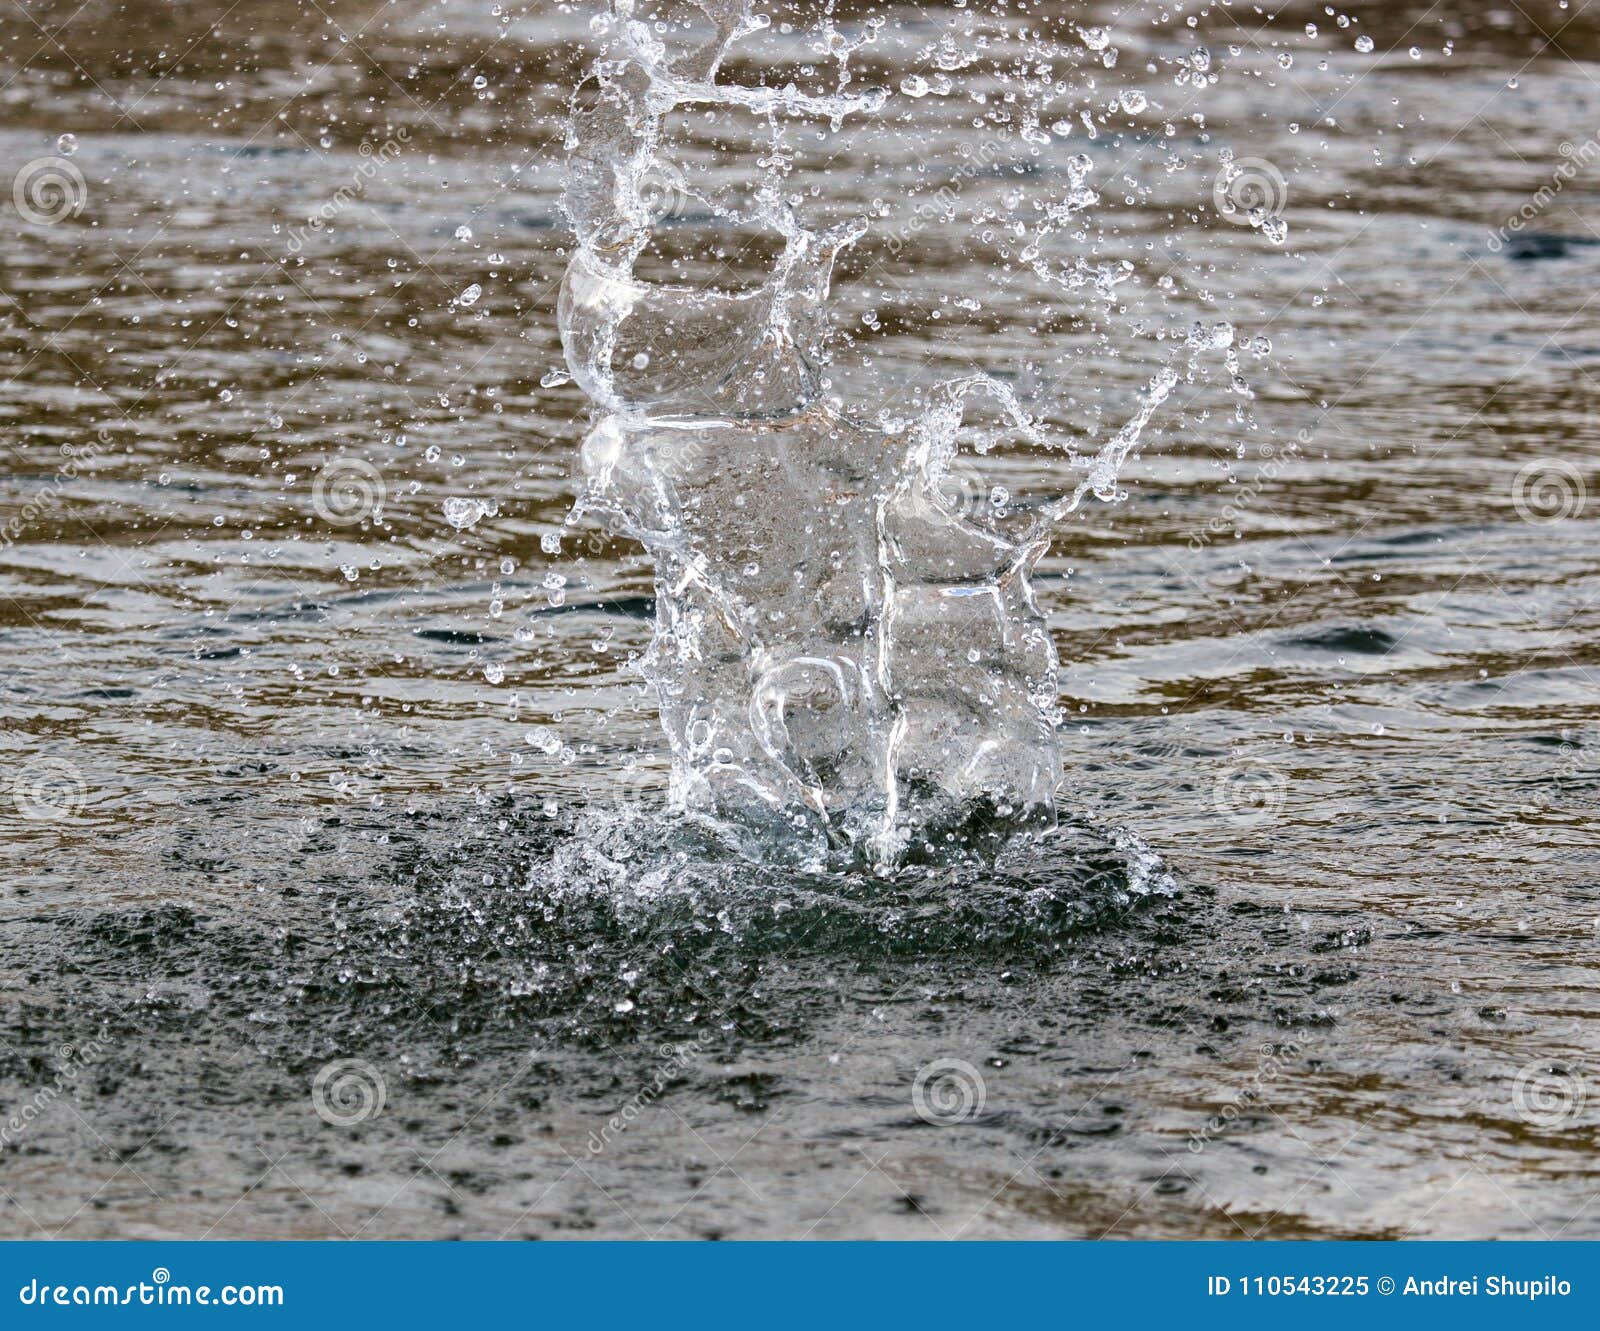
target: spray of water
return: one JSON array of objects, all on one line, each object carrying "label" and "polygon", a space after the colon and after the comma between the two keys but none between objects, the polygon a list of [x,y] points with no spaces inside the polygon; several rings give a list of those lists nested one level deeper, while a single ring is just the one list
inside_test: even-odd
[{"label": "spray of water", "polygon": [[[560,299],[559,324],[569,370],[594,407],[581,458],[587,484],[571,521],[598,520],[642,543],[655,565],[657,629],[645,662],[672,752],[674,806],[735,836],[753,853],[813,865],[852,860],[885,869],[910,857],[976,852],[1053,823],[1059,761],[1056,743],[1056,654],[1029,581],[1055,524],[1089,497],[1116,499],[1118,470],[1181,377],[1172,364],[1154,374],[1133,417],[1097,450],[1084,452],[1034,421],[1004,382],[974,374],[937,385],[914,418],[889,425],[831,392],[824,372],[829,284],[836,256],[866,232],[865,220],[812,231],[772,177],[734,201],[708,200],[708,215],[723,225],[758,226],[782,243],[765,281],[744,290],[642,281],[635,269],[662,214],[662,195],[687,189],[663,130],[672,115],[710,108],[772,119],[807,119],[826,132],[885,107],[886,90],[852,87],[849,42],[833,41],[838,89],[827,95],[727,81],[720,72],[732,47],[767,26],[748,0],[693,0],[709,30],[676,54],[664,42],[665,25],[616,0],[592,22],[600,53],[576,99],[566,142],[570,167],[563,205],[577,238]],[[1009,437],[1055,453],[1071,484],[1018,518],[951,484],[968,414],[981,399],[999,422],[977,447]],[[1070,195],[1022,257],[1049,282],[1084,281],[1041,257],[1043,236],[1082,206],[1086,165],[1077,166]],[[1225,325],[1189,340],[1189,354],[1232,340]]]}]

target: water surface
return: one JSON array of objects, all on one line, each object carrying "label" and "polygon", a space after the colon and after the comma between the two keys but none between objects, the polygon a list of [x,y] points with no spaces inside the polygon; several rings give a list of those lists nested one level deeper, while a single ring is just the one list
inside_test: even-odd
[{"label": "water surface", "polygon": [[[806,143],[796,169],[838,213],[899,209],[840,264],[841,382],[882,405],[974,368],[1013,380],[1065,430],[1114,429],[1152,369],[1138,317],[1228,321],[1272,350],[1247,360],[1249,429],[1226,382],[1188,388],[1123,477],[1129,498],[1066,523],[1037,580],[1062,666],[1063,832],[996,872],[840,880],[751,869],[659,816],[665,764],[653,705],[629,665],[650,640],[650,568],[637,547],[595,531],[553,558],[540,545],[572,504],[582,395],[555,379],[562,118],[583,62],[587,14],[519,4],[150,5],[89,2],[0,12],[0,156],[6,184],[37,159],[69,161],[84,181],[81,210],[53,223],[4,207],[0,364],[3,835],[0,1108],[26,1120],[0,1151],[0,1224],[13,1237],[785,1237],[1596,1237],[1597,654],[1596,290],[1600,32],[1590,6],[1351,5],[1353,28],[1297,3],[1268,25],[1238,5],[1153,27],[1154,6],[1034,6],[1109,28],[1121,55],[1100,89],[1141,88],[1151,104],[1111,133],[1039,150],[977,125],[966,93],[893,99],[888,136]],[[1109,201],[1093,252],[1138,266],[1115,311],[1045,297],[972,218],[1060,180],[1081,151]],[[1220,147],[1272,164],[1287,185],[1284,244],[1205,208]],[[898,88],[953,10],[840,6],[841,20],[884,16],[905,38],[857,53],[857,77]],[[1026,449],[984,457],[972,486],[1048,495],[1060,477]],[[714,262],[685,241],[679,257],[748,284],[772,257],[763,237],[730,231]],[[1201,93],[1145,66],[1202,41],[1223,77]],[[698,168],[729,172],[738,156],[706,129]],[[456,531],[446,500],[482,500],[484,517]],[[1502,236],[1566,161],[1581,168]],[[1065,361],[1055,377],[1021,372],[1042,346]],[[796,57],[778,41],[741,73]]]}]

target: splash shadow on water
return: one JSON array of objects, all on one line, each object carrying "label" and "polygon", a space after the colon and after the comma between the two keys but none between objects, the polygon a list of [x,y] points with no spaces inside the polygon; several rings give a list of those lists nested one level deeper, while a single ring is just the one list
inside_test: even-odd
[{"label": "splash shadow on water", "polygon": [[337,1054],[468,1062],[527,1046],[645,1057],[660,1040],[700,1036],[724,1049],[797,1040],[849,990],[964,989],[974,1002],[1075,965],[1089,955],[1140,956],[1139,967],[1158,973],[1163,950],[1187,955],[1209,912],[1210,891],[1177,886],[1154,855],[1124,834],[1081,823],[1016,847],[992,867],[953,864],[889,876],[812,874],[747,862],[706,833],[647,814],[589,810],[559,822],[508,800],[464,820],[457,814],[361,814],[326,820],[301,846],[302,882],[258,890],[230,911],[169,903],[15,918],[8,929],[22,970],[73,975],[44,1008],[12,1015],[18,1036],[99,1032],[120,1046],[143,1047],[164,1032],[248,1047],[293,1072]]},{"label": "splash shadow on water", "polygon": [[[812,1143],[882,1137],[916,1153],[937,1145],[909,1099],[917,1067],[941,1054],[1008,1069],[971,1129],[984,1151],[1078,1151],[1106,1141],[1107,1167],[1142,1177],[1157,1167],[1166,1139],[1105,1137],[1150,1096],[1187,1106],[1191,1079],[1290,1030],[1321,1029],[1325,989],[1307,961],[1323,946],[1270,909],[1220,903],[1210,886],[1174,882],[1144,847],[1113,830],[1081,822],[1014,848],[995,865],[905,869],[890,877],[808,874],[746,861],[705,833],[647,812],[588,809],[551,819],[536,805],[509,800],[414,814],[358,807],[304,821],[290,849],[231,819],[192,820],[170,838],[146,905],[13,915],[5,932],[31,997],[8,1004],[0,1087],[49,1084],[67,1043],[95,1053],[68,1089],[75,1113],[54,1115],[19,1146],[61,1181],[32,1187],[29,1209],[63,1223],[102,1182],[106,1145],[165,1195],[200,1187],[218,1215],[255,1183],[267,1152],[347,1230],[373,1221],[373,1233],[426,1233],[420,1212],[371,1218],[441,1151],[458,1163],[445,1204],[461,1237],[498,1236],[532,1200],[526,1181],[591,1150],[585,1139],[646,1089],[661,1102],[657,1124],[607,1167],[606,1185],[646,1189],[669,1217],[684,1201],[657,1177],[656,1153],[696,1158],[696,1138],[669,1125],[746,1135],[771,1112],[776,1132]],[[329,1126],[313,1110],[311,1087],[332,1061],[359,1059],[387,1089],[388,1110],[353,1129]],[[231,1213],[248,1232],[284,1223],[278,1201]],[[183,872],[234,877],[224,896],[187,892]],[[553,1203],[549,1225],[579,1224],[586,1202]],[[206,1227],[178,1215],[160,1232],[194,1234]],[[270,877],[295,863],[298,881]]]},{"label": "splash shadow on water", "polygon": [[1125,835],[1082,824],[1016,846],[993,865],[955,864],[879,876],[808,873],[744,860],[708,833],[649,814],[589,810],[562,824],[507,806],[469,844],[440,849],[442,840],[423,828],[395,854],[396,894],[341,905],[335,953],[342,986],[395,991],[452,1013],[452,1021],[540,1028],[555,1042],[611,1045],[712,1031],[729,1040],[799,1034],[813,1005],[835,1003],[838,983],[854,975],[891,988],[936,975],[944,982],[991,983],[1006,967],[1048,970],[1092,940],[1131,932],[1152,939],[1180,926],[1190,904],[1153,854]]}]

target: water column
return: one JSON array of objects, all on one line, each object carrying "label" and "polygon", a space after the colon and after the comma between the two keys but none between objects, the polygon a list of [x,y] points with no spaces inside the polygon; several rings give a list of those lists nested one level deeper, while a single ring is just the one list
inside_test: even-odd
[{"label": "water column", "polygon": [[594,406],[581,457],[587,484],[578,510],[641,542],[656,565],[657,631],[645,661],[672,753],[674,805],[727,830],[754,853],[817,863],[846,858],[885,868],[912,854],[959,853],[1001,841],[1018,827],[1050,822],[1057,763],[1054,736],[1055,654],[1027,578],[1048,540],[1035,529],[1016,539],[943,491],[967,400],[978,391],[998,396],[1019,430],[1031,428],[1003,388],[979,376],[938,387],[922,417],[897,432],[878,428],[821,388],[827,293],[835,255],[866,229],[859,223],[813,233],[771,187],[755,189],[751,220],[779,235],[784,248],[764,282],[739,292],[642,282],[633,273],[654,224],[646,198],[652,177],[678,173],[661,133],[665,115],[683,105],[716,105],[838,122],[882,106],[882,91],[823,96],[721,83],[717,71],[730,44],[762,27],[746,3],[701,2],[714,30],[706,43],[675,59],[625,1],[595,21],[602,48],[571,120],[566,208],[578,238],[560,299],[560,328],[570,370]]}]

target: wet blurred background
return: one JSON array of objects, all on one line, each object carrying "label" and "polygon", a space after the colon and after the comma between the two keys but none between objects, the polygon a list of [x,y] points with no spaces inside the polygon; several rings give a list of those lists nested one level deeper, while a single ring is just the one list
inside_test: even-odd
[{"label": "wet blurred background", "polygon": [[[588,60],[589,9],[548,3],[0,3],[0,931],[0,1226],[9,1236],[661,1236],[1595,1237],[1596,1015],[1600,451],[1594,397],[1600,365],[1600,11],[1593,2],[1287,4],[1270,20],[1245,4],[793,5],[727,71],[742,82],[836,78],[818,23],[859,38],[851,76],[897,93],[876,123],[786,129],[795,190],[818,215],[875,217],[838,272],[836,384],[866,409],[894,413],[934,382],[976,367],[1006,380],[1052,426],[1093,441],[1118,429],[1174,334],[1228,320],[1242,365],[1182,387],[1125,473],[1126,503],[1088,507],[1063,530],[1038,580],[1063,662],[1064,799],[1090,850],[1018,871],[1008,903],[972,921],[858,884],[759,881],[688,838],[656,854],[584,831],[586,806],[657,818],[666,757],[632,661],[650,640],[650,571],[638,548],[593,531],[543,551],[572,501],[583,401],[561,373],[553,304],[567,254],[557,204],[566,103]],[[657,258],[661,270],[733,286],[760,279],[772,239],[709,225],[696,193],[747,179],[768,130],[685,118]],[[1080,286],[1048,285],[1021,259],[1021,225],[1061,192],[1080,153],[1101,200],[1052,252]],[[1027,497],[1060,488],[1050,459],[1006,448],[969,462],[962,484]],[[1124,828],[1164,858],[1163,890],[1134,900],[1109,854]],[[1029,919],[1014,902],[1082,873],[1084,909]]]}]

